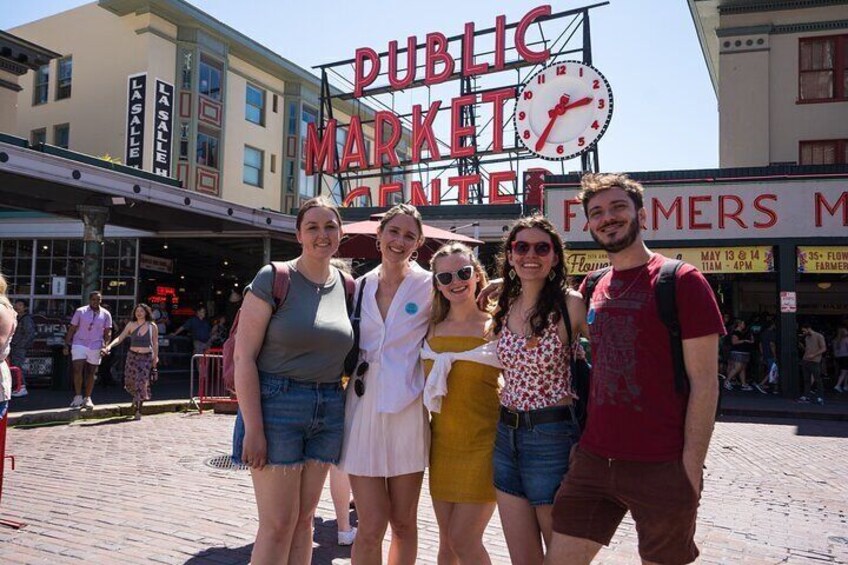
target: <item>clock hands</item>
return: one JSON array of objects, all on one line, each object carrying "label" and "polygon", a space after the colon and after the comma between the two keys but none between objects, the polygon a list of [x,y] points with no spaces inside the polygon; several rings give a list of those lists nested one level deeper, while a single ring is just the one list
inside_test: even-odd
[{"label": "clock hands", "polygon": [[542,150],[547,139],[557,119],[566,113],[569,109],[586,105],[590,103],[593,99],[592,97],[586,97],[569,104],[570,99],[569,95],[562,95],[558,103],[548,112],[550,119],[544,131],[537,141],[534,149],[538,152]]}]

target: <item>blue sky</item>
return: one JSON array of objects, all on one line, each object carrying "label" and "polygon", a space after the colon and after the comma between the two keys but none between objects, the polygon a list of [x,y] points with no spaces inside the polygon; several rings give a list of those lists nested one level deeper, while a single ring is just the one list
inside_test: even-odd
[{"label": "blue sky", "polygon": [[[615,111],[609,129],[599,145],[601,169],[611,171],[635,171],[704,168],[718,167],[718,123],[717,102],[686,2],[682,0],[611,0],[609,5],[592,10],[592,30],[594,65],[602,70],[612,86],[615,98]],[[528,11],[544,2],[540,0],[511,0],[504,2],[477,0],[430,0],[426,2],[396,2],[369,0],[355,2],[336,0],[191,0],[195,6],[303,67],[350,58],[358,47],[369,46],[381,52],[393,38],[402,44],[409,35],[423,36],[437,30],[449,35],[461,33],[465,22],[474,21],[478,28],[492,26],[497,15],[505,14],[510,22],[518,20]],[[76,0],[1,0],[8,7],[0,12],[0,29],[6,29],[87,3]],[[552,1],[554,12],[582,6],[592,2]],[[578,161],[565,165],[566,171],[578,169]]]}]

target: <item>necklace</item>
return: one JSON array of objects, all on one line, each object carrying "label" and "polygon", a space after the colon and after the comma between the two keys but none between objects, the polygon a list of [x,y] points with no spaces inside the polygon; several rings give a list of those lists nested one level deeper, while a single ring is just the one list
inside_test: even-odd
[{"label": "necklace", "polygon": [[647,262],[639,272],[625,289],[616,296],[612,296],[608,291],[609,287],[603,291],[603,295],[609,300],[616,300],[621,298],[627,294],[642,277],[642,276],[647,270]]}]

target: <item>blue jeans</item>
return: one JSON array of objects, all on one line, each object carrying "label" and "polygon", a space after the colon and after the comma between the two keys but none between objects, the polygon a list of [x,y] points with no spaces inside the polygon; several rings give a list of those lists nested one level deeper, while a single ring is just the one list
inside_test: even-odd
[{"label": "blue jeans", "polygon": [[493,459],[494,467],[494,485],[497,490],[526,499],[533,506],[553,504],[555,495],[568,470],[571,447],[578,441],[580,434],[579,426],[571,419],[541,424],[532,427],[512,428],[502,422],[498,422]]},{"label": "blue jeans", "polygon": [[[340,383],[307,383],[260,372],[259,376],[263,425],[267,446],[267,464],[285,466],[302,464],[309,460],[325,463],[337,464],[340,458],[344,428],[344,392]],[[245,433],[243,417],[239,409],[234,427],[232,459],[240,465]]]}]

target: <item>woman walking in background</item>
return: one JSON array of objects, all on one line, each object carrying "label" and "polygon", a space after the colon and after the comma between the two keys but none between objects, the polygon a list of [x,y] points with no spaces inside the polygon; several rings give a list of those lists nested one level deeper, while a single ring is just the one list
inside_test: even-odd
[{"label": "woman walking in background", "polygon": [[501,274],[505,282],[494,317],[494,333],[499,336],[497,350],[499,359],[504,368],[504,387],[500,395],[500,414],[494,452],[494,482],[499,512],[512,563],[542,564],[545,548],[550,542],[552,528],[551,513],[554,496],[568,469],[570,450],[581,434],[574,412],[570,365],[573,346],[569,341],[569,335],[587,334],[585,305],[580,294],[567,288],[563,244],[553,225],[546,218],[537,215],[516,221],[504,242]]},{"label": "woman walking in background", "polygon": [[848,362],[848,327],[844,326],[840,326],[837,331],[837,334],[833,341],[832,347],[835,360],[838,377],[834,390],[841,393],[848,392]]},{"label": "woman walking in background", "polygon": [[471,250],[462,244],[452,243],[441,247],[432,258],[433,284],[433,301],[430,330],[422,353],[428,375],[424,400],[432,412],[429,486],[439,530],[438,564],[443,565],[492,563],[482,541],[484,531],[495,509],[495,492],[493,484],[492,458],[498,413],[498,386],[499,366],[494,343],[489,343],[491,315],[477,308],[477,295],[486,284],[485,272]]},{"label": "woman walking in background", "polygon": [[153,320],[152,309],[146,304],[140,303],[133,310],[134,320],[128,322],[119,336],[106,345],[100,353],[104,356],[109,355],[112,349],[121,343],[125,338],[130,338],[130,346],[127,354],[124,372],[124,388],[133,398],[132,404],[135,420],[141,420],[143,403],[151,399],[150,383],[156,380],[157,374],[156,368],[158,364],[158,329]]},{"label": "woman walking in background", "polygon": [[287,294],[278,306],[274,296],[275,271],[272,265],[264,266],[245,290],[234,354],[235,386],[240,403],[233,435],[233,460],[250,466],[259,518],[259,526],[251,557],[253,565],[282,563],[308,565],[312,560],[314,515],[330,465],[338,463],[344,427],[344,401],[341,380],[345,356],[353,345],[353,332],[347,312],[345,276],[329,263],[339,246],[342,222],[337,209],[325,197],[310,199],[300,208],[296,221],[296,236],[303,249],[300,256],[286,263],[289,279]]},{"label": "woman walking in background", "polygon": [[754,345],[754,341],[747,329],[745,321],[741,319],[737,319],[734,323],[730,338],[729,370],[725,382],[725,387],[728,391],[733,389],[733,380],[738,376],[741,383],[741,390],[746,391],[751,391],[754,389],[747,383],[747,368]]}]

